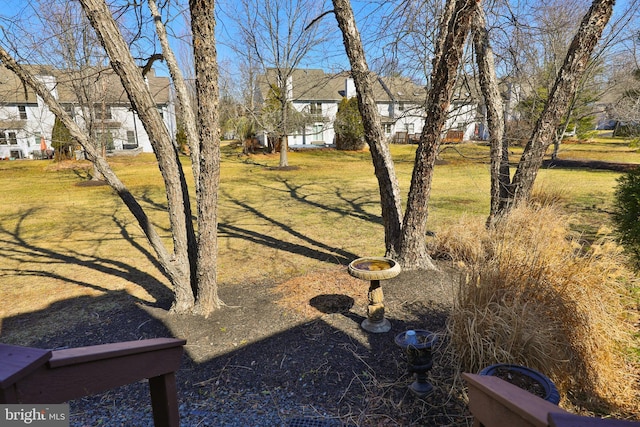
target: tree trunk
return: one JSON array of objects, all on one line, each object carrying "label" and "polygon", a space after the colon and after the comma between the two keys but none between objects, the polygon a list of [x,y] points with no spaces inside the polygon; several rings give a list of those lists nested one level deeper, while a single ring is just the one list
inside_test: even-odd
[{"label": "tree trunk", "polygon": [[281,88],[280,87],[281,97],[280,101],[281,107],[281,123],[280,146],[280,152],[279,167],[283,168],[289,166],[288,161],[288,107],[287,88],[286,84]]},{"label": "tree trunk", "polygon": [[89,20],[111,60],[111,66],[118,75],[128,95],[133,107],[138,114],[149,136],[163,177],[167,195],[169,216],[172,232],[174,251],[173,263],[177,271],[181,271],[184,274],[173,278],[176,298],[171,311],[181,313],[190,312],[193,308],[194,296],[192,278],[196,257],[197,247],[194,228],[191,219],[191,209],[187,185],[179,159],[179,154],[156,107],[155,102],[146,85],[140,69],[136,64],[105,2],[101,0],[79,0]]},{"label": "tree trunk", "polygon": [[425,122],[416,153],[415,163],[402,230],[402,236],[399,261],[404,269],[434,268],[432,261],[427,253],[425,240],[428,209],[434,165],[442,138],[442,133],[449,111],[451,96],[454,88],[457,72],[461,59],[464,45],[471,26],[471,19],[475,8],[476,0],[455,0],[455,6],[447,5],[446,10],[451,12],[449,17],[441,26],[431,79],[431,86],[427,97]]},{"label": "tree trunk", "polygon": [[[173,262],[171,254],[167,251],[161,238],[137,201],[122,182],[118,178],[98,150],[96,141],[90,140],[88,136],[66,112],[54,97],[46,86],[12,59],[4,49],[0,46],[0,61],[11,70],[27,85],[31,87],[68,130],[71,136],[81,145],[88,155],[96,169],[100,171],[106,181],[116,192],[137,220],[155,253],[161,266],[171,282],[183,280],[184,272],[177,268]],[[181,299],[188,302],[190,292],[186,295],[181,295]]]},{"label": "tree trunk", "polygon": [[165,27],[162,22],[155,0],[148,0],[148,4],[155,24],[157,34],[163,50],[163,56],[166,62],[175,88],[179,106],[179,114],[182,119],[189,148],[196,193],[199,191],[200,151],[197,126],[194,111],[188,89],[181,70],[180,69],[176,58],[170,46]]},{"label": "tree trunk", "polygon": [[215,27],[214,0],[189,0],[194,51],[200,144],[200,159],[199,190],[197,194],[198,223],[197,291],[195,313],[207,316],[220,305],[217,288],[217,204],[220,174],[220,138],[218,126],[218,107],[219,101],[217,56],[215,42]]},{"label": "tree trunk", "polygon": [[385,235],[385,247],[386,255],[395,258],[399,251],[399,243],[401,235],[401,226],[402,210],[399,186],[395,172],[394,166],[381,124],[373,90],[375,78],[368,68],[359,33],[357,29],[352,8],[348,0],[333,0],[334,12],[343,36],[344,45],[352,68],[351,72],[357,92],[358,105],[363,122],[365,139],[370,148],[373,164],[379,187]]},{"label": "tree trunk", "polygon": [[508,199],[508,192],[510,181],[510,173],[508,161],[508,147],[507,142],[504,138],[505,130],[505,124],[504,111],[495,71],[493,52],[490,46],[485,15],[482,8],[478,3],[473,21],[473,41],[479,74],[479,83],[486,108],[486,117],[490,135],[490,150],[491,164],[490,168],[491,182],[491,195],[490,212],[487,221],[487,226],[492,226],[499,218],[498,214],[502,202]]},{"label": "tree trunk", "polygon": [[527,144],[520,160],[511,185],[511,192],[513,199],[505,208],[506,213],[518,203],[527,201],[530,197],[534,182],[547,149],[552,142],[560,122],[567,110],[578,85],[586,69],[593,51],[601,35],[611,16],[615,0],[594,0],[570,46],[563,64],[559,72],[546,104]]}]

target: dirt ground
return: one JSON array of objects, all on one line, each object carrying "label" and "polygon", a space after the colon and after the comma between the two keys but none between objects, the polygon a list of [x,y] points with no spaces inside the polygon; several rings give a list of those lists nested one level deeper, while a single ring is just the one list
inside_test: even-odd
[{"label": "dirt ground", "polygon": [[[285,396],[290,402],[273,402],[289,409],[291,416],[315,410],[316,417],[328,417],[345,425],[370,426],[405,425],[471,425],[464,399],[452,391],[453,372],[443,351],[445,323],[458,278],[457,273],[446,264],[441,264],[436,272],[403,272],[395,278],[381,282],[385,297],[386,317],[391,321],[392,329],[389,333],[374,334],[363,331],[359,325],[366,315],[368,282],[348,276],[346,267],[337,267],[278,284],[252,283],[220,289],[220,296],[227,305],[207,318],[168,314],[169,297],[154,307],[134,303],[124,295],[113,296],[109,310],[101,311],[96,301],[85,301],[89,320],[67,327],[52,336],[38,337],[18,344],[46,348],[73,347],[110,342],[170,336],[187,339],[184,360],[177,377],[181,402],[192,402],[203,397],[234,399],[234,408],[243,408],[243,396],[260,395]],[[434,366],[429,375],[435,390],[428,398],[419,399],[407,389],[413,378],[407,371],[406,355],[394,342],[394,336],[408,329],[425,329],[439,335],[438,345],[434,352]],[[38,323],[55,321],[56,306],[44,313],[37,313],[6,320],[3,325],[3,342],[11,343],[12,332],[28,326],[37,330]],[[126,401],[149,400],[140,387],[132,387],[84,400],[78,405],[100,405],[116,394]],[[246,401],[247,409],[256,410],[256,401]]]}]

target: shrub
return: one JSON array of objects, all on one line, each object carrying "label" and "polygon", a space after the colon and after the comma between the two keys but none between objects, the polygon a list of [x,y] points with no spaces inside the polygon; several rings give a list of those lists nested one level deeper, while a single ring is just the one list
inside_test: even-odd
[{"label": "shrub", "polygon": [[632,256],[636,268],[640,268],[640,221],[638,220],[640,217],[640,168],[636,168],[622,175],[618,180],[618,184],[615,191],[614,208],[612,217],[617,231],[625,248]]},{"label": "shrub", "polygon": [[619,246],[603,234],[601,241],[587,249],[578,244],[570,235],[567,218],[552,206],[518,208],[491,229],[485,229],[479,221],[463,220],[460,225],[438,234],[435,244],[439,253],[449,253],[464,269],[448,326],[454,363],[460,371],[475,372],[493,363],[516,363],[538,369],[551,377],[566,397],[570,390],[573,403],[588,405],[592,410],[600,403],[616,410],[638,413],[637,366],[633,367],[627,350],[631,347],[633,328],[625,303],[630,295],[624,283],[631,275],[624,267]]},{"label": "shrub", "polygon": [[76,144],[67,127],[56,117],[52,131],[52,146],[56,152],[56,159],[68,159],[73,157],[73,149]]},{"label": "shrub", "polygon": [[364,129],[361,117],[358,108],[357,98],[354,97],[349,99],[345,98],[339,104],[334,125],[336,136],[336,148],[339,150],[360,150],[365,146],[364,137]]}]

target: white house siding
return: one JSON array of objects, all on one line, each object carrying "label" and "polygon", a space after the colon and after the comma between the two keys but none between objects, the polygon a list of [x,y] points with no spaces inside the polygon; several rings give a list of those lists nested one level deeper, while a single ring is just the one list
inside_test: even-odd
[{"label": "white house siding", "polygon": [[[12,73],[5,68],[0,67],[0,127],[0,159],[21,158],[39,158],[41,154],[41,138],[44,137],[48,149],[52,149],[51,138],[55,116],[31,90],[25,95],[23,86]],[[111,117],[94,125],[96,129],[102,129],[112,134],[115,150],[121,150],[134,147],[129,144],[128,135],[133,132],[132,138],[143,152],[153,152],[149,138],[138,116],[132,112],[122,87],[112,87],[113,92],[124,98],[126,102],[116,100],[106,103],[111,111]],[[170,135],[175,138],[176,126],[175,109],[169,91],[169,78],[157,77],[152,72],[147,76],[151,82],[150,87],[154,95],[162,99],[158,106]],[[68,89],[59,92],[55,76],[42,74],[37,76],[49,89],[62,105],[76,104]],[[76,122],[83,128],[83,121],[79,110],[76,106],[74,113]],[[26,120],[18,108],[25,106]],[[15,136],[15,140],[8,135]]]},{"label": "white house siding", "polygon": [[[323,121],[309,126],[303,131],[288,136],[289,147],[308,147],[333,144],[335,139],[334,123],[339,103],[345,97],[349,98],[356,95],[353,80],[348,73],[327,74],[317,69],[296,69],[287,81],[286,89],[293,107],[299,111],[310,112],[311,103],[322,103]],[[415,84],[410,80],[402,77],[386,78],[377,78],[373,90],[385,135],[391,140],[416,142],[424,125],[425,112],[422,106],[426,96],[426,88]],[[452,103],[450,115],[444,131],[453,130],[463,131],[465,140],[486,138],[486,133],[478,116],[478,103],[469,99],[464,101],[456,101]],[[269,79],[264,75],[256,89],[255,99],[258,105],[264,101],[265,95],[270,87],[267,83]],[[267,132],[263,130],[257,138],[266,146]],[[314,132],[314,127],[322,125],[321,135]],[[482,131],[476,135],[476,129]]]},{"label": "white house siding", "polygon": [[[335,121],[338,107],[338,103],[333,100],[321,100],[313,102],[320,102],[322,107],[322,115],[325,120],[316,122],[307,126],[303,132],[297,132],[289,137],[289,147],[300,147],[305,148],[309,147],[333,145],[335,141],[335,133],[333,125]],[[293,107],[298,111],[309,111],[310,107],[310,101],[293,101]],[[317,132],[318,127],[322,129],[320,133]]]},{"label": "white house siding", "polygon": [[[49,149],[50,147],[50,137],[53,126],[53,114],[46,108],[42,105],[34,104],[20,104],[18,105],[2,105],[0,108],[0,131],[4,136],[0,135],[0,159],[4,159],[15,158],[19,159],[32,157],[34,151],[40,152],[40,144],[41,136],[45,136],[45,140]],[[26,119],[21,119],[19,109],[20,106],[25,107]],[[15,140],[8,135],[13,135],[17,136]]]}]

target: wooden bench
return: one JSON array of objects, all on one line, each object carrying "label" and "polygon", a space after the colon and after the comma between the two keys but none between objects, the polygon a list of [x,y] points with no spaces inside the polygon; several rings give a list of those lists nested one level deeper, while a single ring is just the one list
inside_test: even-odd
[{"label": "wooden bench", "polygon": [[185,340],[168,338],[158,338],[146,340],[134,341],[59,350],[46,350],[0,344],[0,403],[55,404],[97,393],[145,379],[149,379],[149,385],[155,427],[179,427],[179,417],[175,373],[180,366]]}]

